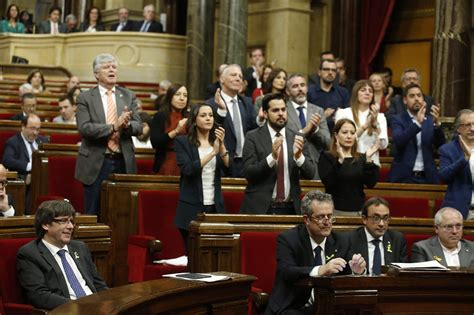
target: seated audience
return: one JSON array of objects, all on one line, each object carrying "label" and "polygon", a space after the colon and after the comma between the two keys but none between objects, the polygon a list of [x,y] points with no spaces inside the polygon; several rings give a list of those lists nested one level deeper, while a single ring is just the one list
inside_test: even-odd
[{"label": "seated audience", "polygon": [[373,155],[379,150],[378,142],[374,143],[363,155],[357,152],[356,124],[351,120],[343,118],[335,124],[330,151],[322,152],[318,164],[319,174],[327,192],[333,196],[336,216],[360,216],[360,210],[365,200],[364,187],[372,188],[376,185],[379,175],[379,167],[372,160]]},{"label": "seated audience", "polygon": [[98,273],[92,260],[90,251],[84,242],[71,240],[75,225],[74,221],[76,213],[71,204],[64,200],[44,201],[39,207],[35,216],[35,226],[37,239],[33,240],[20,248],[17,255],[17,267],[19,280],[27,299],[34,307],[49,310],[53,309],[60,305],[109,288]]},{"label": "seated audience", "polygon": [[132,138],[133,144],[135,148],[152,148],[150,137],[151,134],[150,129],[152,118],[148,113],[141,111],[140,110],[139,115],[139,116],[141,120],[143,128],[142,130],[142,134],[137,136],[132,136]]},{"label": "seated audience", "polygon": [[68,80],[66,83],[66,92],[68,93],[74,88],[79,88],[80,86],[80,80],[78,76],[72,75]]},{"label": "seated audience", "polygon": [[137,22],[136,21],[134,30],[139,32],[143,32],[162,33],[163,31],[163,27],[161,23],[156,21],[155,20],[155,7],[153,4],[149,4],[145,6],[143,10],[143,14],[144,20],[139,22]]},{"label": "seated audience", "polygon": [[353,87],[356,82],[357,81],[347,76],[346,71],[345,63],[344,59],[340,58],[335,58],[337,73],[339,77],[339,81],[337,82],[339,86],[346,88],[350,96],[352,93]]},{"label": "seated audience", "polygon": [[72,124],[76,124],[76,104],[72,98],[68,95],[64,95],[60,97],[58,101],[58,105],[60,109],[60,115],[55,117],[53,120],[54,123]]},{"label": "seated audience", "polygon": [[61,8],[57,6],[54,6],[50,8],[49,12],[49,16],[48,20],[40,22],[38,25],[36,29],[36,33],[41,34],[51,34],[56,35],[60,33],[61,31],[61,27],[60,18],[62,13]]},{"label": "seated audience", "polygon": [[314,314],[314,295],[309,287],[298,286],[294,285],[300,280],[311,277],[315,278],[340,274],[363,274],[367,265],[361,254],[353,254],[349,247],[347,236],[340,233],[332,231],[332,224],[337,220],[333,213],[334,205],[330,194],[314,190],[307,193],[302,200],[301,209],[303,216],[304,223],[282,233],[277,237],[277,268],[274,285],[265,314]]},{"label": "seated audience", "polygon": [[281,94],[285,95],[286,91],[286,84],[288,76],[286,71],[281,68],[274,68],[270,73],[267,79],[262,86],[262,93],[264,94],[256,99],[254,106],[255,108],[255,112],[260,116],[258,117],[263,118],[263,113],[259,111],[262,106],[263,95],[269,94],[281,93]]},{"label": "seated audience", "polygon": [[441,209],[436,213],[434,221],[435,225],[435,231],[437,235],[425,240],[415,243],[412,248],[411,262],[419,262],[435,260],[445,266],[462,267],[474,267],[474,243],[468,240],[462,239],[463,233],[463,216],[457,209],[446,207]]},{"label": "seated audience", "polygon": [[440,146],[445,143],[445,137],[441,127],[439,106],[433,105],[430,112],[424,99],[421,87],[414,83],[405,87],[404,92],[404,99],[407,109],[402,113],[393,117],[391,125],[392,129],[392,137],[393,145],[396,149],[388,178],[388,182],[430,184],[439,184],[439,179],[433,155],[435,150]]},{"label": "seated audience", "polygon": [[87,13],[85,20],[81,24],[79,28],[79,31],[84,32],[90,32],[105,31],[105,27],[101,19],[101,13],[99,8],[94,6],[92,7],[91,7]]},{"label": "seated audience", "polygon": [[439,150],[440,160],[439,177],[445,183],[449,185],[445,195],[442,207],[451,207],[460,211],[465,219],[474,219],[474,189],[473,182],[474,158],[474,154],[472,154],[474,147],[474,112],[469,109],[463,109],[457,113],[454,124],[455,135],[454,140],[441,146]]},{"label": "seated audience", "polygon": [[374,91],[374,95],[375,103],[378,105],[380,113],[385,113],[390,106],[391,99],[392,95],[390,93],[387,88],[387,84],[384,77],[381,73],[374,73],[370,75],[369,80],[372,84]]},{"label": "seated audience", "polygon": [[212,213],[224,213],[224,205],[221,190],[221,172],[229,167],[229,155],[224,144],[224,129],[216,124],[214,110],[210,105],[204,103],[192,106],[187,124],[188,136],[180,136],[175,139],[176,159],[181,171],[179,199],[174,222],[179,229],[187,247],[188,229],[189,223],[196,218],[197,214],[201,212]]},{"label": "seated audience", "polygon": [[0,33],[3,32],[8,33],[6,32],[13,33],[25,33],[25,28],[24,24],[20,21],[19,20],[19,16],[20,12],[19,7],[15,4],[10,4],[7,8],[5,16],[5,20],[0,21]]},{"label": "seated audience", "polygon": [[[269,64],[267,64],[263,66],[262,72],[259,77],[259,81],[264,85],[273,69],[273,66]],[[263,91],[262,87],[256,87],[252,93],[252,100],[255,104],[256,99],[260,96],[263,96]]]},{"label": "seated audience", "polygon": [[153,171],[160,175],[179,175],[179,168],[176,162],[175,144],[174,141],[176,137],[187,133],[186,126],[189,109],[189,104],[190,98],[186,87],[179,83],[174,83],[167,90],[163,105],[160,109],[154,116],[150,126],[151,138],[152,145],[155,150],[155,158],[153,167]]},{"label": "seated audience", "polygon": [[45,81],[43,73],[39,70],[37,69],[33,69],[29,74],[26,81],[32,85],[33,91],[35,94],[44,92],[46,90]]},{"label": "seated audience", "polygon": [[127,8],[123,7],[118,9],[118,23],[112,24],[111,29],[111,31],[121,32],[126,31],[133,31],[134,27],[134,22],[128,19],[129,17],[129,11]]},{"label": "seated audience", "polygon": [[75,15],[71,14],[68,14],[65,19],[65,23],[60,26],[60,33],[73,33],[78,32],[77,25],[78,25],[78,21]]},{"label": "seated audience", "polygon": [[378,107],[374,100],[374,89],[372,83],[368,80],[360,80],[355,84],[353,89],[349,108],[339,109],[336,113],[335,118],[336,122],[343,118],[349,119],[355,122],[357,139],[357,152],[364,154],[369,149],[378,143],[379,148],[372,157],[373,162],[380,167],[379,150],[387,149],[388,143],[387,123],[384,115],[379,112]]},{"label": "seated audience", "polygon": [[7,217],[14,216],[15,214],[15,209],[14,209],[12,197],[6,192],[6,188],[8,184],[7,177],[7,170],[1,163],[0,165],[0,217]]},{"label": "seated audience", "polygon": [[10,120],[21,120],[29,114],[35,113],[36,112],[37,100],[34,94],[32,93],[26,93],[22,95],[21,99],[22,103],[21,106],[22,112],[11,117],[10,116]]},{"label": "seated audience", "polygon": [[23,33],[29,34],[33,34],[35,26],[33,22],[33,16],[26,10],[25,10],[20,13],[20,22],[23,23],[23,24],[25,28],[25,32]]},{"label": "seated audience", "polygon": [[362,207],[362,218],[364,226],[356,229],[351,232],[349,237],[350,243],[350,247],[354,252],[361,253],[367,263],[367,273],[371,275],[381,275],[381,266],[388,265],[393,262],[407,262],[407,251],[405,238],[402,233],[389,228],[390,214],[389,204],[385,199],[378,197],[372,197],[366,201]]}]

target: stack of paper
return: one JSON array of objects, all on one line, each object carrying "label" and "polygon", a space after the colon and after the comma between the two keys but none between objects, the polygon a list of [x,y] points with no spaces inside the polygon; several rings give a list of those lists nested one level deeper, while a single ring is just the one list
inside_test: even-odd
[{"label": "stack of paper", "polygon": [[175,258],[171,259],[167,259],[157,260],[153,261],[154,264],[162,264],[178,266],[187,266],[188,262],[188,257],[186,256],[182,256]]},{"label": "stack of paper", "polygon": [[431,261],[412,263],[391,263],[390,266],[393,267],[404,270],[412,270],[416,271],[431,270],[449,270],[448,268],[442,265],[442,264],[435,260],[431,260]]},{"label": "stack of paper", "polygon": [[187,280],[197,281],[208,282],[214,282],[226,280],[230,279],[230,277],[226,276],[216,275],[205,273],[175,273],[173,274],[169,274],[163,275],[163,277],[176,278]]}]

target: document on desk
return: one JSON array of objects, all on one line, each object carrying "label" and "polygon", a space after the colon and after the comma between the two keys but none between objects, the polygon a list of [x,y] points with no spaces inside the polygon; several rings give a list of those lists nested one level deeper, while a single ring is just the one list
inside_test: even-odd
[{"label": "document on desk", "polygon": [[437,271],[449,270],[448,268],[442,265],[442,264],[435,260],[431,260],[431,261],[422,262],[410,263],[391,263],[389,266],[397,268],[403,270],[411,270],[415,271],[432,270],[439,270]]},{"label": "document on desk", "polygon": [[188,262],[188,257],[186,256],[181,256],[176,258],[170,259],[154,260],[153,263],[156,264],[162,264],[178,266],[187,266]]},{"label": "document on desk", "polygon": [[231,278],[228,276],[216,275],[205,273],[175,273],[173,274],[166,274],[162,276],[164,277],[173,278],[177,278],[179,279],[196,281],[209,282],[214,282],[228,280]]}]

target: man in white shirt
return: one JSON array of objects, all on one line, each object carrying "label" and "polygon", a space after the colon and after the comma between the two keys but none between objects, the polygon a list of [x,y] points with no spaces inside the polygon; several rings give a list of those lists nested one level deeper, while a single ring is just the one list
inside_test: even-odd
[{"label": "man in white shirt", "polygon": [[62,13],[61,8],[57,7],[58,6],[54,6],[50,8],[49,13],[49,19],[45,21],[40,22],[37,28],[37,33],[40,34],[49,34],[56,35],[60,33],[64,32],[64,30],[61,26],[60,20],[61,14]]},{"label": "man in white shirt", "polygon": [[6,187],[8,183],[7,178],[7,170],[1,163],[0,165],[0,217],[5,217],[14,216],[15,212],[13,205],[11,196],[8,195],[6,191]]},{"label": "man in white shirt", "polygon": [[35,230],[38,238],[28,243],[20,248],[17,255],[17,267],[20,283],[28,300],[34,307],[49,310],[65,303],[109,288],[98,273],[91,257],[90,251],[84,242],[72,240],[72,235],[75,224],[75,211],[71,204],[65,200],[52,200],[43,202],[39,207],[35,216]]},{"label": "man in white shirt", "polygon": [[72,124],[76,124],[76,105],[74,101],[70,95],[64,95],[60,97],[58,101],[58,105],[60,109],[60,115],[55,117],[53,120],[54,123]]},{"label": "man in white shirt", "polygon": [[417,242],[413,245],[411,259],[412,262],[419,262],[435,260],[445,266],[464,267],[474,267],[474,243],[468,240],[462,239],[463,233],[463,216],[457,209],[446,207],[441,209],[436,213],[434,221],[435,225],[435,231],[437,235],[425,240]]}]

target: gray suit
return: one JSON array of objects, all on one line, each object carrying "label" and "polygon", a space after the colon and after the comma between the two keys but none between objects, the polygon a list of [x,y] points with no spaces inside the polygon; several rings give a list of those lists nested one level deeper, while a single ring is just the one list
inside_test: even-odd
[{"label": "gray suit", "polygon": [[[104,160],[104,155],[106,152],[108,139],[111,133],[111,129],[110,125],[106,123],[106,118],[98,86],[80,94],[78,99],[76,117],[78,129],[82,139],[81,147],[80,147],[76,165],[75,176],[78,180],[87,185],[91,185],[97,177]],[[120,149],[123,154],[127,173],[136,173],[136,164],[133,146],[132,137],[141,134],[142,126],[137,111],[135,94],[131,91],[122,87],[116,86],[116,97],[117,115],[120,116],[126,106],[134,112],[128,128],[122,130],[120,138]]]},{"label": "gray suit", "polygon": [[[420,241],[414,244],[412,249],[411,262],[420,262],[434,260],[438,260],[442,265],[447,266],[445,257],[441,246],[439,241],[438,236],[434,236],[426,240]],[[459,261],[461,267],[474,267],[474,242],[465,239],[461,239],[461,248],[459,252]],[[441,260],[437,259],[440,258]]]},{"label": "gray suit", "polygon": [[[331,139],[326,119],[324,115],[324,110],[320,107],[315,105],[308,102],[307,105],[306,121],[308,122],[310,118],[313,114],[318,114],[322,117],[317,131],[305,137],[310,153],[311,157],[315,164],[315,171],[313,179],[320,179],[318,172],[317,164],[320,156],[320,151],[328,150]],[[287,127],[298,133],[302,129],[301,123],[299,119],[299,112],[295,110],[295,108],[290,100],[287,104],[288,120]]]},{"label": "gray suit", "polygon": [[[36,34],[51,34],[51,25],[50,20],[47,20],[40,22],[37,26]],[[62,28],[62,24],[58,22],[58,31],[59,33],[63,33],[65,32],[63,26]]]}]

